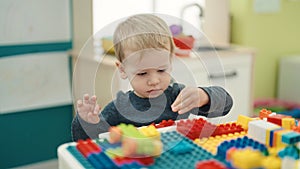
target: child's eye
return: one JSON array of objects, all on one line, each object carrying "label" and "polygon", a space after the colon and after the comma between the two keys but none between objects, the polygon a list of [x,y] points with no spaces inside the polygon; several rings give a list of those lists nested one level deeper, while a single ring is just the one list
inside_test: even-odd
[{"label": "child's eye", "polygon": [[143,73],[137,73],[138,76],[142,76],[148,74],[145,72],[141,72]]},{"label": "child's eye", "polygon": [[167,70],[165,69],[160,69],[162,70],[158,70],[158,72],[165,72]]}]

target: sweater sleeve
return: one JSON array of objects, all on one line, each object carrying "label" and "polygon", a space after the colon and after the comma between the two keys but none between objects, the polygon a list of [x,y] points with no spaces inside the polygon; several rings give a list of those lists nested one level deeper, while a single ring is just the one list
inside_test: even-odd
[{"label": "sweater sleeve", "polygon": [[198,115],[202,115],[208,117],[208,118],[215,117],[224,116],[229,113],[230,110],[233,104],[233,102],[232,98],[226,90],[221,87],[217,86],[212,86],[210,87],[201,87],[208,95],[210,100],[209,104],[203,106],[199,108]]}]

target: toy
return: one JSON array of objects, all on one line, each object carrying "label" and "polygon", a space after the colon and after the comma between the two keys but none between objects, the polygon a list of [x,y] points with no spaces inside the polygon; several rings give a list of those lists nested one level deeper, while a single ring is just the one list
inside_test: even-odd
[{"label": "toy", "polygon": [[[58,153],[60,161],[61,168],[142,168],[159,169],[170,168],[179,169],[202,168],[206,169],[211,168],[263,168],[267,169],[280,168],[299,168],[300,138],[300,133],[292,130],[299,127],[299,122],[291,117],[287,118],[281,118],[281,126],[267,121],[268,117],[277,114],[273,112],[265,114],[262,119],[250,118],[243,116],[236,122],[216,125],[208,122],[202,118],[190,120],[190,119],[177,121],[171,126],[165,127],[169,130],[164,130],[163,124],[159,130],[156,129],[156,124],[139,128],[129,125],[123,124],[110,128],[110,138],[106,139],[87,140],[61,146]],[[169,131],[170,127],[178,131]],[[169,121],[163,121],[164,125]],[[266,112],[269,110],[262,110]]]}]

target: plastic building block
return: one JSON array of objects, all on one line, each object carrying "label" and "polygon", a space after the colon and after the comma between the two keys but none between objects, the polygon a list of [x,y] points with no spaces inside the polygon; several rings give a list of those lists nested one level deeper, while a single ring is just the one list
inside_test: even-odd
[{"label": "plastic building block", "polygon": [[272,129],[281,128],[281,127],[275,124],[268,122],[267,122],[263,120],[257,120],[249,122],[248,131],[248,135],[252,138],[253,138],[258,141],[262,143],[266,143],[268,139],[269,141],[270,139],[266,137],[270,136],[270,137],[272,136],[267,133]]},{"label": "plastic building block", "polygon": [[193,119],[191,120],[189,119],[185,120],[181,120],[178,122],[177,123],[177,128],[176,128],[178,132],[191,139],[192,140],[196,139],[197,138],[208,137],[212,135],[217,126],[212,124],[201,118],[197,119]]},{"label": "plastic building block", "polygon": [[223,141],[235,139],[240,137],[244,137],[246,134],[247,133],[243,131],[239,133],[237,132],[233,134],[232,133],[225,135],[212,137],[206,138],[196,139],[195,138],[194,143],[204,148],[208,151],[212,153],[212,154],[216,154],[217,153],[217,149],[218,145],[222,143]]},{"label": "plastic building block", "polygon": [[101,152],[101,150],[99,146],[90,139],[85,140],[87,141],[79,140],[78,142],[76,146],[76,147],[84,156],[85,157],[86,157],[93,153],[97,153]]},{"label": "plastic building block", "polygon": [[160,124],[155,124],[156,129],[157,128],[161,128],[165,127],[172,126],[175,124],[175,121],[174,121],[170,119],[171,120],[164,120],[159,123]]},{"label": "plastic building block", "polygon": [[113,127],[110,127],[109,132],[109,142],[112,144],[116,143],[121,142],[122,136],[122,132],[121,128],[115,126],[111,126]]},{"label": "plastic building block", "polygon": [[288,129],[288,130],[292,129],[293,126],[295,126],[295,119],[293,118],[283,118],[282,121],[282,126],[284,129]]},{"label": "plastic building block", "polygon": [[266,156],[268,157],[264,157],[261,163],[262,168],[267,169],[280,169],[281,167],[281,159],[275,156]]},{"label": "plastic building block", "polygon": [[279,157],[283,159],[283,158],[288,157],[292,158],[296,160],[300,159],[299,158],[299,149],[295,146],[289,146],[281,150],[278,154]]},{"label": "plastic building block", "polygon": [[272,115],[272,111],[266,109],[262,109],[259,113],[259,118],[262,119],[267,118],[271,113]]},{"label": "plastic building block", "polygon": [[241,125],[235,123],[231,123],[223,124],[217,126],[213,124],[208,122],[205,120],[201,118],[197,119],[189,120],[191,119],[185,120],[180,120],[177,124],[177,131],[184,135],[192,140],[199,138],[214,136],[232,133],[244,131],[244,130]]},{"label": "plastic building block", "polygon": [[205,161],[201,161],[197,163],[195,169],[226,169],[227,167],[223,164],[215,160],[209,160]]},{"label": "plastic building block", "polygon": [[284,130],[279,130],[274,132],[274,137],[273,135],[274,140],[273,141],[274,145],[273,146],[277,147],[282,148],[286,146],[287,145],[283,143],[282,140],[282,136],[287,133],[291,131],[287,130],[286,130],[282,129]]},{"label": "plastic building block", "polygon": [[154,125],[148,125],[150,126],[143,127],[138,130],[145,136],[153,139],[161,140],[160,139],[160,132],[158,132]]},{"label": "plastic building block", "polygon": [[[188,169],[193,168],[197,165],[196,164],[198,161],[207,160],[214,158],[214,156],[210,153],[209,152],[193,143],[192,141],[185,137],[175,131],[171,132],[162,133],[161,138],[164,145],[164,151],[160,156],[155,159],[155,165],[150,166],[147,168],[154,169],[162,169],[166,168],[179,169]],[[193,147],[190,152],[186,153],[182,153],[178,154],[171,150],[174,147],[169,147],[173,145],[174,144],[167,144],[170,143],[180,142],[183,141]]]},{"label": "plastic building block", "polygon": [[274,147],[275,145],[274,138],[275,140],[274,133],[277,131],[282,130],[282,128],[278,127],[280,128],[275,128],[267,129],[266,138],[265,144],[270,147]]},{"label": "plastic building block", "polygon": [[[111,128],[110,131],[110,137],[109,142],[111,143],[115,143],[120,141],[122,142],[122,146],[123,154],[125,157],[133,157],[146,155],[149,156],[159,156],[162,151],[162,144],[159,138],[159,134],[154,126],[146,127],[140,132],[137,128],[130,124],[128,125],[124,124],[120,124],[120,125]],[[149,137],[143,134],[144,133],[148,134],[146,135],[151,135],[151,137]]]},{"label": "plastic building block", "polygon": [[241,125],[234,123],[225,123],[227,124],[222,124],[218,125],[216,129],[214,131],[212,135],[213,136],[221,135],[226,134],[238,132],[244,131],[244,130]]},{"label": "plastic building block", "polygon": [[136,158],[122,157],[121,157],[118,156],[113,159],[116,164],[117,162],[118,166],[126,165],[124,164],[136,163],[140,165],[141,167],[144,166],[148,166],[153,164],[154,162],[154,161],[153,157],[140,157]]},{"label": "plastic building block", "polygon": [[270,115],[267,117],[267,121],[273,123],[274,124],[278,124],[276,125],[282,126],[282,122],[283,118],[291,118],[291,116],[289,116],[278,114],[274,114],[276,115]]},{"label": "plastic building block", "polygon": [[243,115],[239,115],[237,120],[237,124],[241,125],[243,129],[248,130],[248,124],[249,122],[254,120],[258,120],[258,118],[251,118],[247,116]]},{"label": "plastic building block", "polygon": [[266,146],[265,145],[258,142],[252,139],[247,137],[248,136],[243,136],[245,137],[234,139],[236,140],[225,141],[220,144],[217,149],[217,156],[222,159],[226,159],[226,154],[229,149],[234,147],[237,148],[241,148],[250,147],[256,150],[258,150],[264,154],[268,154],[268,150]]},{"label": "plastic building block", "polygon": [[286,143],[287,144],[295,144],[299,142],[300,142],[300,133],[294,132],[289,132],[282,135],[282,142]]},{"label": "plastic building block", "polygon": [[82,154],[78,151],[76,147],[72,146],[68,146],[67,149],[72,155],[83,167],[83,168],[88,169],[94,169],[94,168]]},{"label": "plastic building block", "polygon": [[297,126],[297,124],[294,126],[292,128],[293,131],[300,133],[300,125],[299,121]]},{"label": "plastic building block", "polygon": [[100,147],[90,139],[89,139],[85,141],[81,140],[77,143],[76,147],[80,152],[92,165],[94,167],[98,169],[104,169],[108,168],[112,169],[119,168],[111,161],[112,160],[108,157],[102,152]]},{"label": "plastic building block", "polygon": [[183,141],[177,142],[178,141],[174,142],[170,142],[166,145],[169,147],[170,147],[170,151],[173,153],[177,154],[181,154],[191,152],[193,149],[195,147],[188,142],[184,140]]},{"label": "plastic building block", "polygon": [[259,168],[261,165],[263,157],[263,154],[259,151],[247,148],[246,149],[242,149],[240,150],[236,149],[236,150],[232,152],[231,157],[231,163],[234,168],[245,169]]}]

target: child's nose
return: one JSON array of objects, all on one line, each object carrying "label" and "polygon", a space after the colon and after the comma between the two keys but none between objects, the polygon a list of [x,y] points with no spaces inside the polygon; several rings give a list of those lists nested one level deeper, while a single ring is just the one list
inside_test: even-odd
[{"label": "child's nose", "polygon": [[157,85],[160,81],[159,77],[156,75],[151,75],[148,80],[148,85]]}]

